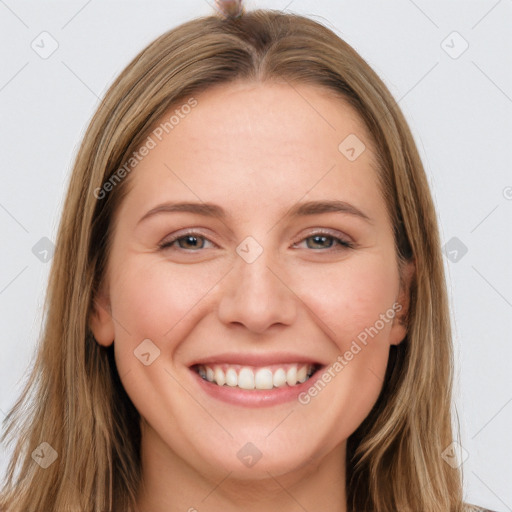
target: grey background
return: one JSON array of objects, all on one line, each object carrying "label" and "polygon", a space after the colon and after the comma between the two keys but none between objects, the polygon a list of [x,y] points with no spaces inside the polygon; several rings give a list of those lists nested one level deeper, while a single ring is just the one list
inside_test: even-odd
[{"label": "grey background", "polygon": [[[458,1],[397,0],[393,1],[275,0],[246,2],[247,8],[268,7],[305,14],[328,25],[358,51],[386,82],[409,120],[427,170],[438,211],[446,259],[456,347],[456,405],[461,425],[466,496],[468,500],[501,512],[512,511],[512,381],[510,377],[512,354],[512,172],[512,0]],[[0,420],[4,417],[25,381],[38,338],[44,293],[59,216],[73,158],[87,124],[107,87],[137,52],[163,32],[184,21],[213,12],[213,1],[197,0],[156,2],[91,0],[56,2],[0,0],[0,33],[3,63],[0,69],[1,148],[0,227],[2,238],[0,276]],[[57,50],[45,60],[30,46],[39,46],[39,53],[51,49],[51,36],[39,36],[46,30],[58,44]],[[4,475],[9,448],[0,448],[0,475]]]}]

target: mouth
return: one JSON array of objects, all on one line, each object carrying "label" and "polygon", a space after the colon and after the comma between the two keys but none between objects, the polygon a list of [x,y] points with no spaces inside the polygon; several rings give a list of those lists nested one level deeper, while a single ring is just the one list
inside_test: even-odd
[{"label": "mouth", "polygon": [[191,367],[191,370],[198,374],[203,380],[219,387],[237,388],[242,390],[265,391],[271,390],[277,388],[294,388],[301,385],[315,375],[323,365],[316,363],[293,363],[266,365],[260,367],[225,363],[227,364],[196,364]]}]

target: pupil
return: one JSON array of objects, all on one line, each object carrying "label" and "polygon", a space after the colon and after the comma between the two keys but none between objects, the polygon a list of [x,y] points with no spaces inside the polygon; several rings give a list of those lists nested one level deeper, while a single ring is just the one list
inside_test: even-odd
[{"label": "pupil", "polygon": [[184,238],[184,240],[186,245],[190,245],[194,247],[197,247],[198,243],[197,242],[197,237],[190,235],[189,235]]},{"label": "pupil", "polygon": [[316,235],[312,237],[314,244],[318,244],[322,245],[323,244],[325,245],[327,239],[331,238],[330,237],[323,235]]}]

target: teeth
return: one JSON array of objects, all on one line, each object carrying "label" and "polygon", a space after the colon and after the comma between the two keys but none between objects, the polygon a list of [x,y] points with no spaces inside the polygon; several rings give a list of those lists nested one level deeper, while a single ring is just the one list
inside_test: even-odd
[{"label": "teeth", "polygon": [[238,387],[249,390],[255,388],[255,376],[252,370],[248,368],[242,368],[239,373],[238,378]]},{"label": "teeth", "polygon": [[306,381],[307,377],[307,370],[306,366],[304,366],[297,371],[297,378],[298,382],[302,383]]},{"label": "teeth", "polygon": [[214,379],[213,379],[217,384],[221,386],[225,384],[226,380],[224,372],[218,367],[217,367],[214,372]]},{"label": "teeth", "polygon": [[255,387],[258,389],[273,389],[273,375],[271,370],[267,368],[263,368],[256,371],[255,377],[255,383],[256,383]]},{"label": "teeth", "polygon": [[286,385],[293,386],[306,381],[315,371],[315,366],[308,364],[289,364],[282,366],[265,367],[257,369],[252,367],[234,365],[217,365],[213,366],[201,365],[197,367],[197,371],[203,379],[221,386],[226,385],[232,387],[237,387],[247,390],[265,390],[282,387]]},{"label": "teeth", "polygon": [[286,383],[286,372],[281,368],[280,368],[274,373],[273,378],[273,386],[276,387],[281,387],[285,385]]},{"label": "teeth", "polygon": [[289,368],[286,374],[286,380],[288,385],[291,386],[295,385],[297,382],[297,366]]},{"label": "teeth", "polygon": [[236,372],[233,368],[229,368],[226,373],[226,384],[233,387],[237,386],[238,382],[238,377]]}]

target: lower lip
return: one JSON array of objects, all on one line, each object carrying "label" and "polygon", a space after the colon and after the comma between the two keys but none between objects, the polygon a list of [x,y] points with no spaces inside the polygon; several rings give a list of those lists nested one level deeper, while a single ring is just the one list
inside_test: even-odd
[{"label": "lower lip", "polygon": [[319,368],[309,379],[302,383],[294,386],[290,386],[286,385],[282,387],[265,390],[245,390],[238,387],[233,387],[226,385],[220,386],[203,379],[195,370],[190,370],[202,390],[213,398],[235,405],[247,407],[261,407],[277,405],[295,400],[297,401],[300,394],[307,391],[321,376],[323,368]]}]

